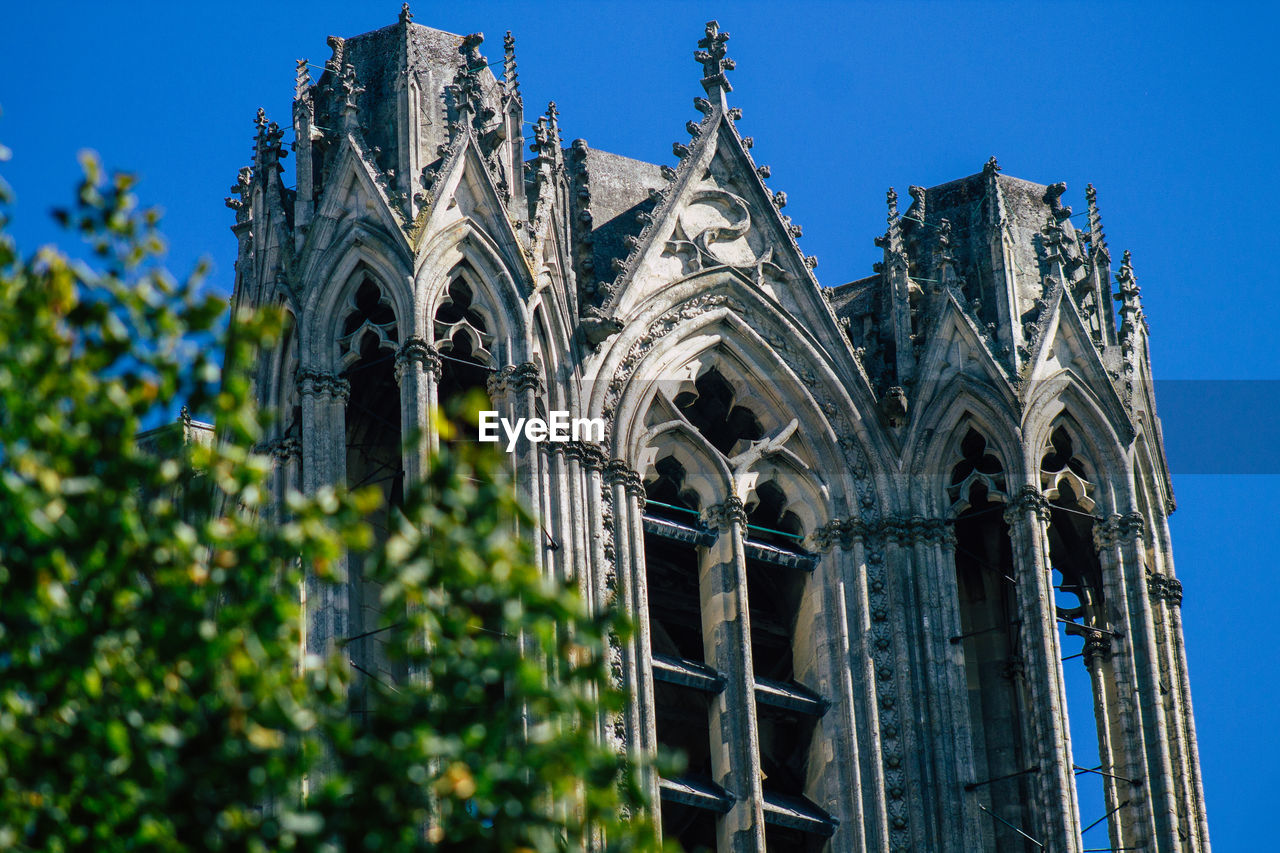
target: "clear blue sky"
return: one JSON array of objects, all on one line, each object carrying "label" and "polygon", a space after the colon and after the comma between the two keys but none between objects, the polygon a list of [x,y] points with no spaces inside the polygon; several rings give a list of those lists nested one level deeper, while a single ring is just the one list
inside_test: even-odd
[{"label": "clear blue sky", "polygon": [[[1280,793],[1280,637],[1277,633],[1275,540],[1280,513],[1280,383],[1276,328],[1280,307],[1277,139],[1280,135],[1275,52],[1280,16],[1265,4],[884,3],[672,4],[421,2],[415,21],[459,33],[483,30],[490,60],[500,57],[503,31],[515,33],[526,108],[534,114],[556,99],[566,140],[581,136],[599,148],[667,164],[700,89],[692,51],[708,17],[731,33],[733,103],[744,108],[743,133],[755,136],[757,161],[772,165],[771,188],[784,190],[824,285],[870,274],[888,186],[932,185],[977,172],[994,153],[1008,174],[1040,182],[1067,181],[1067,203],[1082,209],[1084,184],[1095,184],[1112,250],[1132,249],[1154,340],[1154,369],[1160,380],[1203,380],[1169,385],[1161,399],[1179,506],[1173,525],[1212,839],[1218,853],[1259,850],[1275,833],[1260,828]],[[2,171],[19,196],[14,230],[25,247],[56,238],[46,211],[70,199],[77,149],[95,147],[108,165],[140,172],[142,199],[165,208],[173,269],[188,270],[201,255],[214,260],[213,286],[229,292],[235,248],[222,198],[249,157],[255,109],[288,126],[295,59],[325,60],[327,34],[349,36],[395,22],[400,3],[44,4],[9,2],[0,57],[0,140],[15,152]]]}]

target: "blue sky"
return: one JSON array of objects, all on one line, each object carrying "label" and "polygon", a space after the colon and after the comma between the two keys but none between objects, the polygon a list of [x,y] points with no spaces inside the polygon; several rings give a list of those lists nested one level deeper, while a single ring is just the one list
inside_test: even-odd
[{"label": "blue sky", "polygon": [[[1172,520],[1211,829],[1216,851],[1257,850],[1262,815],[1273,813],[1280,754],[1280,656],[1274,612],[1277,523],[1280,519],[1280,365],[1274,324],[1280,310],[1277,132],[1280,126],[1273,42],[1280,34],[1280,13],[1264,4],[700,3],[418,3],[415,21],[459,33],[483,30],[490,61],[500,57],[503,31],[515,34],[526,109],[534,115],[556,99],[565,138],[647,160],[672,164],[671,141],[684,141],[700,74],[691,53],[709,17],[731,33],[733,103],[744,108],[742,131],[756,138],[756,161],[772,165],[771,187],[788,192],[788,212],[806,231],[800,245],[819,258],[818,278],[829,286],[867,275],[879,254],[871,239],[883,230],[885,188],[935,184],[974,173],[994,153],[1008,174],[1044,183],[1067,181],[1066,202],[1082,209],[1085,183],[1095,184],[1112,252],[1131,249],[1153,335],[1156,378],[1170,381],[1163,410],[1179,507]],[[235,247],[222,199],[249,155],[255,109],[288,126],[295,59],[325,60],[327,34],[352,35],[394,22],[399,2],[234,4],[5,4],[5,50],[0,53],[0,139],[15,155],[1,171],[19,196],[13,230],[26,248],[57,238],[46,211],[71,199],[78,148],[94,147],[108,165],[139,172],[143,201],[165,208],[171,267],[181,273],[203,255],[214,261],[213,286],[229,293]]]}]

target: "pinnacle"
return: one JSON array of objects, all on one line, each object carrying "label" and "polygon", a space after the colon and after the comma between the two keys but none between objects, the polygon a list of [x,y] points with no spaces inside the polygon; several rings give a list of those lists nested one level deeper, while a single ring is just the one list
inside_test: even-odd
[{"label": "pinnacle", "polygon": [[736,67],[735,61],[727,57],[726,43],[730,38],[729,33],[720,31],[717,20],[707,21],[705,35],[698,43],[699,50],[695,50],[694,57],[703,67],[702,85],[714,103],[718,102],[723,106],[725,93],[733,90],[725,72],[732,70]]}]

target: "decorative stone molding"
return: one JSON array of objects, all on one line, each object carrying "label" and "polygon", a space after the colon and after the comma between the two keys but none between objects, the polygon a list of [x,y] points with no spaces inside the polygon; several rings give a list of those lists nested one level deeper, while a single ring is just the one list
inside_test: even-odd
[{"label": "decorative stone molding", "polygon": [[255,452],[271,456],[275,464],[280,465],[286,464],[291,460],[300,460],[302,456],[302,447],[299,439],[292,436],[285,436],[276,438],[259,444],[255,448]]},{"label": "decorative stone molding", "polygon": [[1004,521],[1012,527],[1025,513],[1033,513],[1041,520],[1046,522],[1050,520],[1051,505],[1041,492],[1032,486],[1023,486],[1013,497],[1008,507],[1003,514]]},{"label": "decorative stone molding", "polygon": [[1123,515],[1111,514],[1094,522],[1093,535],[1095,548],[1100,551],[1113,548],[1126,541],[1137,541],[1141,539],[1145,530],[1145,520],[1141,514],[1136,512]]},{"label": "decorative stone molding", "polygon": [[735,524],[745,528],[747,521],[747,515],[744,503],[735,496],[730,496],[722,503],[706,508],[702,514],[702,519],[707,526],[713,529],[727,529]]},{"label": "decorative stone molding", "polygon": [[577,457],[588,470],[603,471],[608,461],[605,453],[596,442],[572,441],[567,444],[572,446]]},{"label": "decorative stone molding", "polygon": [[955,536],[953,525],[948,519],[923,517],[918,515],[898,515],[868,521],[858,518],[833,519],[817,529],[813,535],[813,541],[819,550],[826,551],[837,544],[844,550],[850,549],[854,543],[872,540],[906,547],[918,544],[939,544],[949,548],[954,545]]},{"label": "decorative stone molding", "polygon": [[1183,595],[1183,588],[1181,583],[1177,578],[1161,573],[1152,573],[1147,576],[1148,594],[1154,602],[1162,600],[1176,606],[1181,606]]},{"label": "decorative stone molding", "polygon": [[402,381],[404,373],[412,365],[418,365],[423,372],[432,374],[438,382],[442,376],[442,363],[438,352],[431,345],[421,338],[409,338],[395,354],[395,377],[398,383]]},{"label": "decorative stone molding", "polygon": [[625,461],[620,459],[612,459],[604,467],[606,481],[610,486],[621,484],[627,493],[639,498],[643,499],[646,494],[641,475],[629,467]]},{"label": "decorative stone molding", "polygon": [[346,378],[333,373],[308,370],[301,370],[297,373],[296,382],[300,397],[315,397],[321,399],[338,399],[344,404],[349,400],[350,392],[350,384]]},{"label": "decorative stone molding", "polygon": [[1086,628],[1085,633],[1085,640],[1082,653],[1084,665],[1092,671],[1095,662],[1103,662],[1110,658],[1111,652],[1111,641],[1108,635],[1096,629]]}]

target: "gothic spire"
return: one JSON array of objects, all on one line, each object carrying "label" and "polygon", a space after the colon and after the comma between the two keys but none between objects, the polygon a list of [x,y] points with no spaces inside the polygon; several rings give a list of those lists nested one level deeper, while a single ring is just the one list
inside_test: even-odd
[{"label": "gothic spire", "polygon": [[730,37],[728,32],[720,32],[718,22],[714,20],[706,22],[705,35],[698,43],[699,50],[695,50],[695,58],[703,67],[703,76],[701,83],[709,96],[713,105],[725,106],[725,94],[733,89],[725,72],[734,69],[736,65],[735,61],[727,57],[726,43]]},{"label": "gothic spire", "polygon": [[410,9],[410,4],[406,2],[402,4],[402,5],[399,15],[399,22],[402,26],[407,24],[412,20],[413,15]]}]

